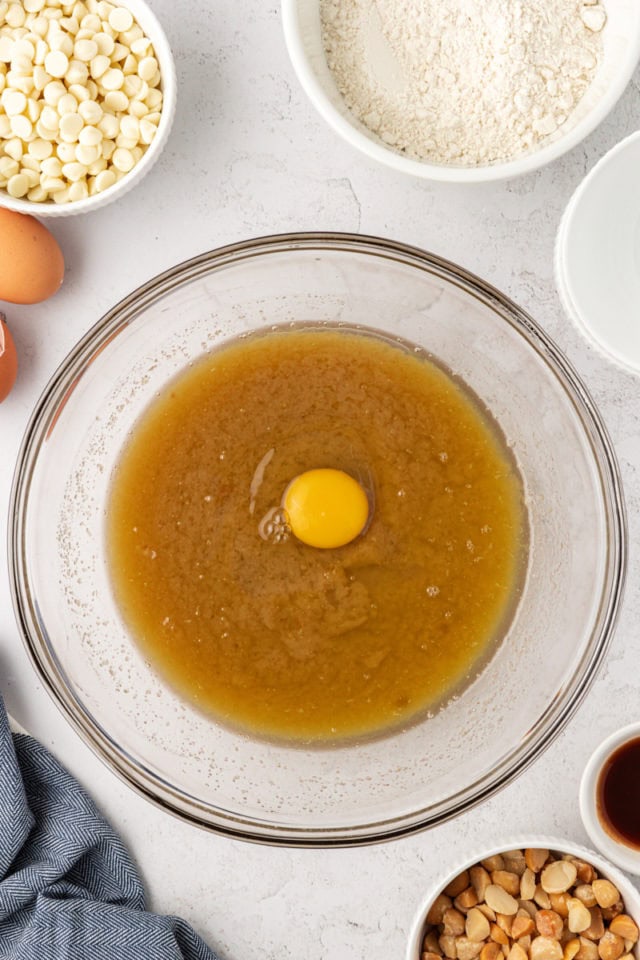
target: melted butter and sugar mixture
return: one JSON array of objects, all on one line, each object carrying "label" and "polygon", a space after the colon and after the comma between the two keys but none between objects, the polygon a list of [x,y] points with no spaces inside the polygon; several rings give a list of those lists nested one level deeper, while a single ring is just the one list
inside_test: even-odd
[{"label": "melted butter and sugar mixture", "polygon": [[[254,335],[212,352],[171,383],[137,422],[113,477],[107,518],[108,552],[116,599],[130,631],[153,666],[180,694],[217,719],[262,736],[323,741],[378,734],[438,706],[476,675],[501,639],[514,609],[526,559],[527,525],[520,477],[499,429],[466,388],[426,357],[376,336],[328,328],[309,328]],[[350,475],[365,492],[370,507],[363,531],[344,547],[320,548],[303,543],[292,533],[282,502],[293,479],[324,468]]]}]

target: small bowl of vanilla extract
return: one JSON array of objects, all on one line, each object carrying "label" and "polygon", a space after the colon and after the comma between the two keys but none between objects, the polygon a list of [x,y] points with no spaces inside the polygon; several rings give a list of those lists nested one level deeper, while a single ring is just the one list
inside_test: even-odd
[{"label": "small bowl of vanilla extract", "polygon": [[617,731],[600,744],[589,760],[582,777],[580,789],[580,809],[585,828],[593,844],[610,860],[626,871],[640,875],[640,720]]}]

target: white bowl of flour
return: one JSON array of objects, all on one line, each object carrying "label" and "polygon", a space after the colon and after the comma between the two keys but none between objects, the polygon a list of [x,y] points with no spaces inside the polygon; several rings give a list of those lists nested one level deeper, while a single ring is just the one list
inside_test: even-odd
[{"label": "white bowl of flour", "polygon": [[624,91],[640,58],[640,3],[636,0],[282,0],[284,33],[292,62],[301,84],[320,114],[346,141],[372,158],[406,173],[433,180],[467,182],[505,179],[539,168],[575,146],[600,123]]}]

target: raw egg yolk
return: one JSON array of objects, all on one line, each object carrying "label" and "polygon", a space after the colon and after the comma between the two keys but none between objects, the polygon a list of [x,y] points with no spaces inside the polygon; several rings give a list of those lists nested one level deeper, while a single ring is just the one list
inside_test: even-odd
[{"label": "raw egg yolk", "polygon": [[363,531],[369,517],[369,503],[366,493],[358,482],[348,474],[340,470],[328,468],[310,470],[297,476],[286,489],[282,503],[287,514],[290,527],[294,535],[305,544],[319,548],[336,548],[348,544]]}]

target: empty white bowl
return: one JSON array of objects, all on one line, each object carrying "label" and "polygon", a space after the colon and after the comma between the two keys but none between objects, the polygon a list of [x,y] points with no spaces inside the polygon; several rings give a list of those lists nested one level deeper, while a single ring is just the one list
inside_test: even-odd
[{"label": "empty white bowl", "polygon": [[566,209],[558,232],[555,261],[556,279],[559,293],[566,311],[581,331],[607,358],[636,373],[640,371],[640,132],[636,132],[618,144],[601,159],[577,188]]},{"label": "empty white bowl", "polygon": [[63,203],[56,203],[52,201],[36,202],[24,198],[18,199],[12,198],[5,189],[0,188],[0,206],[25,214],[29,214],[39,218],[68,216],[93,211],[121,197],[142,180],[156,162],[167,141],[175,115],[177,84],[175,67],[171,49],[163,29],[156,16],[144,0],[117,0],[117,6],[126,7],[151,41],[161,74],[161,87],[163,98],[160,119],[156,135],[142,157],[126,175],[112,186],[99,193],[80,200]]},{"label": "empty white bowl", "polygon": [[585,828],[593,844],[609,859],[623,869],[636,875],[640,875],[640,850],[614,838],[604,827],[598,812],[598,783],[600,775],[606,763],[619,747],[628,742],[640,738],[640,720],[618,730],[602,742],[592,755],[583,773],[580,788],[580,811]]},{"label": "empty white bowl", "polygon": [[507,161],[479,166],[467,166],[433,163],[411,158],[388,145],[354,116],[346,105],[327,63],[323,45],[319,0],[282,0],[282,14],[285,39],[294,69],[305,92],[324,120],[345,140],[368,157],[404,173],[430,180],[456,182],[476,182],[500,180],[526,173],[549,163],[582,141],[606,116],[624,91],[640,58],[640,4],[635,0],[607,0],[605,4],[608,20],[603,33],[603,57],[593,82],[566,122],[537,149]]}]

